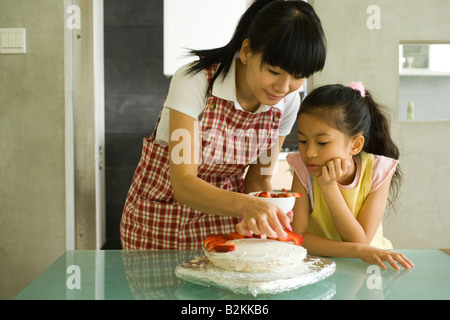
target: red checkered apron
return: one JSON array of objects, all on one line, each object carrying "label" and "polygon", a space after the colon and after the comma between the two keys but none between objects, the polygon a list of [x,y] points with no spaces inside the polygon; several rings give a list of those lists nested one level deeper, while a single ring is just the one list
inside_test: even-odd
[{"label": "red checkered apron", "polygon": [[[124,208],[120,227],[122,247],[126,250],[174,249],[195,250],[201,249],[202,241],[209,235],[215,233],[227,233],[235,231],[235,225],[241,221],[240,217],[221,216],[205,213],[191,208],[180,203],[174,198],[170,179],[168,146],[155,143],[156,128],[153,134],[143,140],[143,149],[141,158],[134,175]],[[266,112],[252,113],[235,109],[233,102],[210,95],[207,99],[205,110],[199,124],[201,134],[202,160],[198,167],[198,177],[221,189],[237,192],[244,192],[244,175],[246,167],[275,143],[278,133],[281,111],[273,107]],[[217,68],[216,65],[205,70],[209,82]]]}]

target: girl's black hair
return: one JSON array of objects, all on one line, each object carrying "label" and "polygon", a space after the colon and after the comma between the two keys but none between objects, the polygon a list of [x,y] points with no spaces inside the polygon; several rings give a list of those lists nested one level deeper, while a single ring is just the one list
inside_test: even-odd
[{"label": "girl's black hair", "polygon": [[293,76],[308,77],[314,73],[323,69],[326,56],[326,39],[320,21],[311,5],[303,1],[261,0],[256,0],[241,17],[233,36],[227,45],[219,48],[204,50],[190,50],[191,55],[197,55],[200,59],[193,64],[187,73],[196,73],[218,62],[219,66],[207,90],[208,94],[219,74],[224,78],[228,72],[236,53],[240,50],[244,40],[249,39],[251,49],[254,54],[262,54],[262,63],[281,68]]},{"label": "girl's black hair", "polygon": [[[363,151],[392,158],[398,160],[400,155],[399,149],[391,138],[390,129],[390,121],[387,115],[384,107],[376,103],[369,91],[365,90],[365,97],[362,97],[361,92],[352,88],[338,84],[332,85],[325,85],[314,90],[306,96],[301,105],[298,115],[299,116],[303,113],[316,117],[330,126],[342,132],[351,138],[356,136],[361,133],[365,140]],[[397,197],[399,187],[401,183],[401,171],[398,165],[391,182],[392,192],[391,202]]]}]

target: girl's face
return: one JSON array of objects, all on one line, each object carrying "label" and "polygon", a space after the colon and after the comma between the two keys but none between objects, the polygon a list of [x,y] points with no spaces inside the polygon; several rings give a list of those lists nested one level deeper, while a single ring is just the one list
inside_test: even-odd
[{"label": "girl's face", "polygon": [[317,118],[308,114],[301,114],[298,121],[299,150],[303,161],[310,173],[314,176],[319,176],[324,165],[331,160],[338,158],[348,160],[350,161],[355,153],[355,143],[354,139],[349,139],[345,134],[321,121]]},{"label": "girl's face", "polygon": [[299,78],[288,73],[284,70],[278,67],[274,67],[267,64],[261,64],[261,54],[253,54],[248,49],[244,54],[243,60],[247,66],[246,73],[246,80],[248,88],[252,94],[261,104],[270,105],[275,105],[288,94],[299,89],[303,84],[307,78]]}]

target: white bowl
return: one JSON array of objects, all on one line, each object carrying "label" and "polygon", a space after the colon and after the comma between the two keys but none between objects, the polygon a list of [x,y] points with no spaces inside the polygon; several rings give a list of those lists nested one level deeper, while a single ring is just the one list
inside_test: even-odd
[{"label": "white bowl", "polygon": [[[292,211],[293,208],[295,203],[296,197],[292,196],[291,197],[273,198],[274,197],[269,198],[265,197],[258,197],[258,199],[262,199],[263,200],[274,204],[286,214],[291,211]],[[270,194],[274,195],[283,194],[287,192],[279,192],[271,191]],[[248,194],[256,197],[261,191],[259,192],[252,192]]]}]

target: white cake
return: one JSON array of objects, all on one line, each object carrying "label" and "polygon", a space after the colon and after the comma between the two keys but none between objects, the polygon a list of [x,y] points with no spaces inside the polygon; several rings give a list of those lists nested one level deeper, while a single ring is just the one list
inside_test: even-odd
[{"label": "white cake", "polygon": [[205,254],[211,263],[216,267],[231,271],[259,273],[260,272],[281,272],[289,270],[302,265],[307,253],[304,247],[281,241],[265,239],[243,238],[245,239],[237,239],[233,240],[235,247],[235,251],[225,252],[220,252],[204,250]]}]

